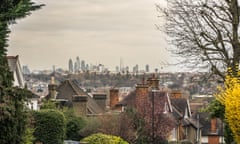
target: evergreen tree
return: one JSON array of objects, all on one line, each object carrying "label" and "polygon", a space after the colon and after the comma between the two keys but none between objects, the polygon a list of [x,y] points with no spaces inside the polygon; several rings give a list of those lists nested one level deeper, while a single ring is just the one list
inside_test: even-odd
[{"label": "evergreen tree", "polygon": [[7,46],[8,35],[10,31],[8,27],[10,24],[14,24],[16,19],[25,17],[25,16],[29,15],[31,11],[38,9],[44,5],[37,5],[29,0],[1,0],[0,5],[0,130],[0,144],[19,144],[23,143],[23,136],[25,131],[26,119],[24,104],[26,93],[26,89],[22,89],[13,87],[12,83],[13,79],[13,76],[9,69],[6,55],[7,51]]}]

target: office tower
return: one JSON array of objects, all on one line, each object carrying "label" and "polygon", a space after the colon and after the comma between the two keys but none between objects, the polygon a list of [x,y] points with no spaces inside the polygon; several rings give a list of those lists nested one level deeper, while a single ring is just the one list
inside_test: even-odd
[{"label": "office tower", "polygon": [[85,61],[83,59],[81,62],[81,70],[83,71],[87,70],[86,69]]},{"label": "office tower", "polygon": [[76,62],[76,70],[79,71],[80,71],[81,64],[80,61],[79,57],[77,55]]},{"label": "office tower", "polygon": [[115,66],[117,67],[115,68],[117,73],[119,73],[119,66]]},{"label": "office tower", "polygon": [[22,68],[23,72],[23,74],[28,75],[30,74],[30,70],[29,70],[28,66],[24,65]]},{"label": "office tower", "polygon": [[69,59],[69,65],[68,63],[69,67],[69,72],[72,73],[73,73],[73,63],[72,59]]},{"label": "office tower", "polygon": [[78,69],[77,62],[75,62],[74,65],[74,73],[78,73],[79,72]]},{"label": "office tower", "polygon": [[145,72],[149,72],[150,70],[149,69],[149,65],[147,64],[145,68]]}]

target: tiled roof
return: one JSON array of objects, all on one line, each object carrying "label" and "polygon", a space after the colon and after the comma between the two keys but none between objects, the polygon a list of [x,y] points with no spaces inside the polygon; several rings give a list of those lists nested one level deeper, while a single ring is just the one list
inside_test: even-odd
[{"label": "tiled roof", "polygon": [[171,102],[173,109],[173,115],[177,118],[190,118],[191,116],[191,111],[190,107],[189,102],[186,98],[171,98]]},{"label": "tiled roof", "polygon": [[137,92],[133,91],[130,93],[125,97],[124,98],[124,99],[120,101],[117,105],[123,105],[134,106],[135,103],[136,93]]},{"label": "tiled roof", "polygon": [[87,107],[89,114],[99,114],[104,112],[104,110],[96,103],[94,99],[85,92],[84,91],[84,90],[80,88],[76,82],[72,80],[67,80],[60,84],[60,85],[57,89],[57,90],[59,93],[57,95],[57,99],[69,99],[67,100],[72,101],[72,96],[75,95],[82,96],[86,96],[87,98]]},{"label": "tiled roof", "polygon": [[[155,103],[159,105],[160,106],[162,107],[159,109],[164,109],[165,103],[167,104],[167,109],[165,109],[171,112],[172,112],[172,108],[169,97],[168,96],[167,92],[163,91],[158,91],[154,92],[154,99]],[[124,105],[130,107],[135,107],[136,105],[136,91],[132,91],[134,92],[129,93],[124,99],[120,101],[117,105]],[[150,101],[152,97],[152,93],[150,90],[149,93],[146,94],[146,97],[148,97]]]},{"label": "tiled roof", "polygon": [[177,111],[178,109],[178,112],[183,114],[184,115],[185,110],[187,107],[187,100],[184,98],[173,98],[172,100],[171,98],[171,103],[176,109]]},{"label": "tiled roof", "polygon": [[177,119],[181,119],[183,116],[182,112],[181,114],[174,106],[172,107],[173,111],[172,113],[175,118]]},{"label": "tiled roof", "polygon": [[183,126],[185,126],[192,125],[195,129],[199,128],[199,129],[203,127],[204,126],[200,123],[201,122],[196,119],[192,118],[186,118],[188,119],[184,119],[183,122]]}]

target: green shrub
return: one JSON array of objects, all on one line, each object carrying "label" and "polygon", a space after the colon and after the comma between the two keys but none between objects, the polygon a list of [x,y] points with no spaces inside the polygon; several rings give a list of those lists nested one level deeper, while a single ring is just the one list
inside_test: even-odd
[{"label": "green shrub", "polygon": [[34,129],[32,128],[27,128],[24,136],[23,139],[24,142],[22,143],[27,144],[32,144],[34,142],[35,138],[33,135]]},{"label": "green shrub", "polygon": [[65,134],[65,118],[62,112],[61,112],[57,110],[46,110],[48,109],[34,112],[35,124],[35,128],[34,135],[36,139],[36,141],[39,141],[45,144],[63,144],[63,142]]},{"label": "green shrub", "polygon": [[94,134],[87,137],[82,140],[81,142],[86,142],[90,144],[127,144],[129,143],[125,141],[121,138],[116,136],[108,135],[100,133],[96,133],[98,134]]},{"label": "green shrub", "polygon": [[83,129],[80,130],[80,135],[83,137],[87,137],[91,135],[99,132],[99,128],[101,124],[100,123],[99,118],[95,117],[87,117],[87,120],[85,125]]},{"label": "green shrub", "polygon": [[82,138],[80,134],[80,130],[86,125],[86,120],[84,118],[76,117],[72,117],[71,119],[67,120],[66,129],[66,139],[71,140],[79,141]]}]

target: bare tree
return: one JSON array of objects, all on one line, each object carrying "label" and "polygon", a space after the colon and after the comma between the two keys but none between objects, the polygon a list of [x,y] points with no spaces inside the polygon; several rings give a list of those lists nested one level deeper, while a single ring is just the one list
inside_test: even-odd
[{"label": "bare tree", "polygon": [[189,67],[207,68],[215,74],[220,76],[224,79],[227,68],[231,68],[234,73],[239,69],[240,52],[239,29],[239,0],[167,0],[167,6],[163,8],[161,5],[157,5],[158,10],[163,13],[166,19],[165,27],[164,28],[164,32],[169,36],[169,40],[172,45],[169,49],[172,53],[176,54],[184,59],[182,62],[187,63]]}]

